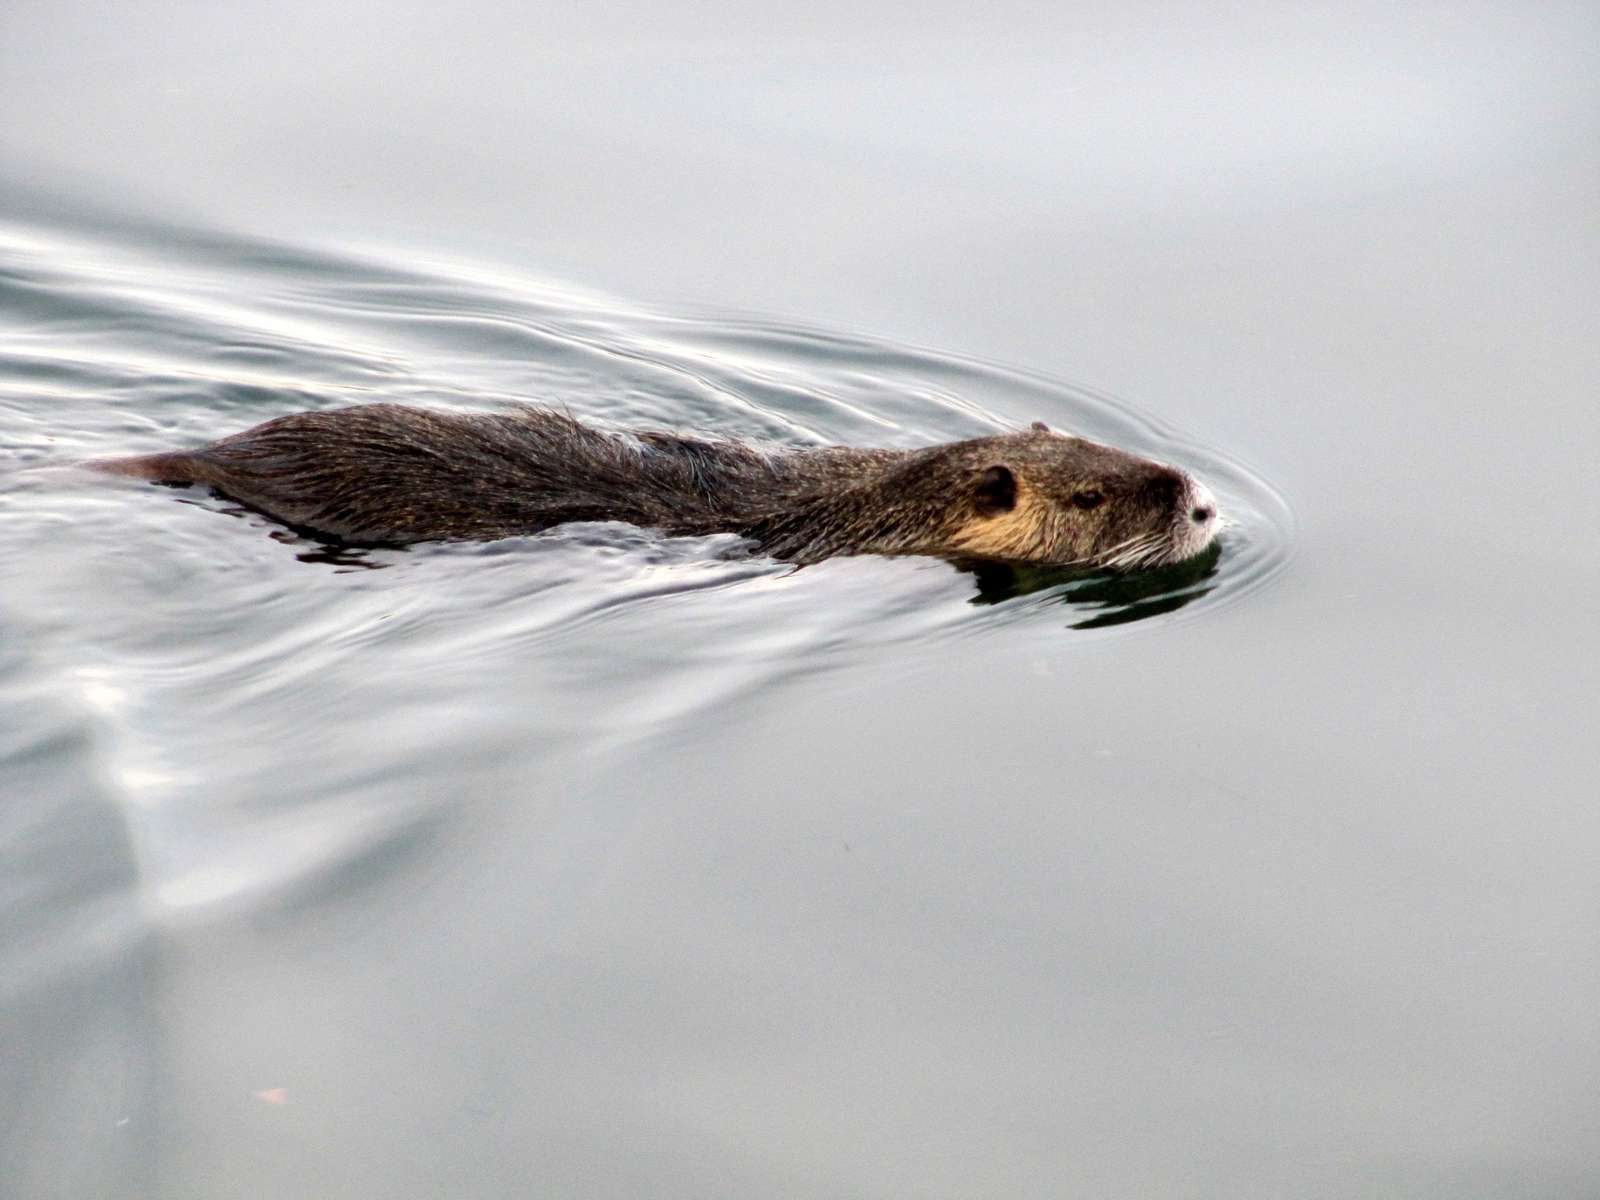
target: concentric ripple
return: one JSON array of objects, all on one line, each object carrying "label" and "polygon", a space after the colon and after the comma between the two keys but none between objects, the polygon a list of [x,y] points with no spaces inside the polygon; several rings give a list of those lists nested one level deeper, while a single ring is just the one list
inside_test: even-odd
[{"label": "concentric ripple", "polygon": [[[1189,606],[1237,599],[1269,580],[1285,561],[1291,523],[1286,505],[1261,479],[1224,454],[1162,427],[1106,397],[1028,372],[854,335],[710,312],[668,313],[456,262],[397,263],[398,255],[331,253],[178,232],[115,245],[82,241],[58,230],[0,228],[4,301],[12,336],[0,381],[8,445],[32,462],[66,442],[85,453],[128,452],[208,438],[287,410],[380,400],[485,408],[524,400],[559,404],[588,419],[692,429],[789,442],[914,446],[1013,428],[1035,419],[1187,467],[1217,491],[1230,522],[1218,554],[1195,569],[1099,583],[1056,573],[984,573],[972,597],[987,607],[1042,590],[1074,610],[1078,625],[1115,625]],[[52,399],[85,401],[66,421]]]}]

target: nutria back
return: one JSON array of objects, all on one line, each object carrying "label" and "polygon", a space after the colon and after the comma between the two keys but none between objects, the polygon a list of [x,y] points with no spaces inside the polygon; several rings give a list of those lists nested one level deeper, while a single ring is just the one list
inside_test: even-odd
[{"label": "nutria back", "polygon": [[549,409],[524,407],[501,413],[455,413],[387,403],[284,416],[192,450],[98,462],[101,470],[162,482],[203,484],[291,525],[355,544],[400,544],[445,540],[480,540],[534,533],[571,521],[621,521],[677,534],[738,533],[775,557],[798,563],[858,553],[922,554],[1115,567],[1175,562],[1206,549],[1218,528],[1216,504],[1204,486],[1172,467],[1043,427],[914,450],[768,447],[654,431],[606,432]]}]

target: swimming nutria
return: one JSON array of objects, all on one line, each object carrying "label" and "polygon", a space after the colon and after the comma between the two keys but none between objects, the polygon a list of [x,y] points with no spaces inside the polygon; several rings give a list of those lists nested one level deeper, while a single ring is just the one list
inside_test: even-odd
[{"label": "swimming nutria", "polygon": [[286,415],[197,449],[97,462],[101,470],[162,482],[203,484],[289,524],[358,544],[400,544],[437,540],[484,540],[539,531],[570,521],[622,521],[675,534],[740,533],[774,557],[800,564],[851,553],[916,554],[1104,567],[1154,566],[1189,558],[1212,543],[1219,521],[1211,492],[1182,471],[1036,424],[1026,431],[965,440],[921,449],[769,448],[660,432],[606,432],[551,410],[525,407],[504,413],[457,413],[386,404]]}]

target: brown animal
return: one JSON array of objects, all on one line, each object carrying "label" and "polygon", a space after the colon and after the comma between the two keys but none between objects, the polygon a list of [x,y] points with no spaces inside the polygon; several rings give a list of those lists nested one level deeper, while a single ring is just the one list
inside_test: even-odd
[{"label": "brown animal", "polygon": [[572,521],[621,521],[682,535],[737,532],[776,558],[802,564],[849,553],[913,554],[1101,567],[1135,567],[1176,562],[1199,553],[1212,542],[1220,519],[1210,492],[1181,470],[1035,424],[1030,430],[915,449],[773,448],[659,432],[607,432],[544,408],[470,414],[379,404],[284,416],[196,449],[95,462],[104,471],[162,482],[203,484],[291,525],[356,544],[400,544],[440,540],[484,540],[531,533]]}]

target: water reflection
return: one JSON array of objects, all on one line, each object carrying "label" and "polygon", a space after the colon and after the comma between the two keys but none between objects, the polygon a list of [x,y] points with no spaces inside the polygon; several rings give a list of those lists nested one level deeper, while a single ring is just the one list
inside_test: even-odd
[{"label": "water reflection", "polygon": [[1054,589],[1061,603],[1094,611],[1095,615],[1071,623],[1071,629],[1108,628],[1174,612],[1210,594],[1215,588],[1223,546],[1219,539],[1199,555],[1178,564],[1126,573],[964,559],[956,565],[972,575],[978,590],[968,603],[982,606],[995,605]]}]

